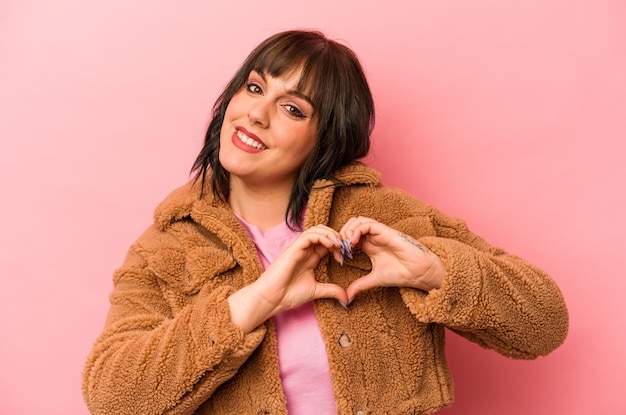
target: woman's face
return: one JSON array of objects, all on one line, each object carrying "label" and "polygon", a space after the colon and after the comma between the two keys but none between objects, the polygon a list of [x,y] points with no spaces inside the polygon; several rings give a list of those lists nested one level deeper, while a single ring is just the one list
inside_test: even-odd
[{"label": "woman's face", "polygon": [[219,160],[223,167],[233,176],[247,185],[289,189],[293,187],[297,172],[316,144],[317,121],[312,103],[308,97],[296,91],[300,72],[295,70],[293,75],[282,78],[276,78],[252,71],[243,87],[233,96],[226,110],[220,136],[220,145]]}]

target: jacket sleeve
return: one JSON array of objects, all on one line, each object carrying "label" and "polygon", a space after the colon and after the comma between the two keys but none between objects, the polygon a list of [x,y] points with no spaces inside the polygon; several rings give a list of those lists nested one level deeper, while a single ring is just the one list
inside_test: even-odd
[{"label": "jacket sleeve", "polygon": [[[436,236],[421,236],[413,234],[419,241],[440,256],[447,273],[442,287],[428,292],[412,289],[401,289],[403,299],[420,322],[441,324],[483,347],[493,349],[506,356],[522,359],[532,359],[549,353],[564,342],[568,329],[568,313],[562,294],[552,279],[537,267],[518,257],[490,245],[469,230],[462,220],[448,217],[433,209],[430,220]],[[410,234],[416,218],[406,218],[398,224],[398,229]]]},{"label": "jacket sleeve", "polygon": [[230,320],[227,298],[234,289],[223,286],[210,292],[201,291],[193,304],[189,304],[173,315],[156,278],[149,269],[146,261],[137,249],[131,248],[123,265],[114,275],[114,289],[110,297],[111,306],[103,332],[97,340],[87,359],[83,374],[83,394],[88,407],[93,414],[143,414],[191,414],[223,383],[232,377],[261,342],[265,333],[263,326],[245,336]]}]

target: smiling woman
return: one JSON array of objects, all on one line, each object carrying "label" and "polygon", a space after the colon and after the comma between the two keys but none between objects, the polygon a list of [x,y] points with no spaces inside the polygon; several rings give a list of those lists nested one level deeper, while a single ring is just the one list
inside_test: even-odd
[{"label": "smiling woman", "polygon": [[378,173],[358,160],[368,153],[375,106],[359,61],[351,50],[315,31],[287,31],[268,38],[251,53],[216,102],[203,147],[194,164],[195,178],[174,192],[156,210],[154,223],[132,246],[123,265],[116,271],[107,324],[90,353],[84,371],[82,392],[93,414],[222,414],[226,413],[317,414],[387,413],[393,407],[399,413],[426,414],[452,403],[452,381],[444,356],[444,327],[506,356],[528,360],[551,352],[565,340],[569,318],[560,291],[550,277],[533,265],[488,243],[470,231],[462,220],[451,217],[401,191],[381,185]]},{"label": "smiling woman", "polygon": [[[369,86],[357,57],[350,49],[315,32],[290,31],[277,34],[267,39],[251,52],[213,107],[214,116],[206,135],[205,144],[193,167],[204,186],[210,165],[212,190],[221,200],[229,200],[231,187],[229,172],[222,167],[220,148],[224,140],[220,138],[229,126],[225,118],[227,112],[237,115],[234,107],[238,100],[232,101],[234,97],[243,98],[245,89],[252,97],[256,94],[260,97],[269,92],[274,95],[282,93],[286,94],[282,101],[273,105],[274,110],[282,104],[284,110],[293,115],[293,121],[303,121],[299,124],[289,123],[283,117],[276,119],[291,128],[302,128],[306,125],[315,125],[315,140],[313,148],[292,174],[295,180],[291,189],[287,209],[280,209],[280,214],[287,219],[288,224],[301,228],[303,214],[313,183],[318,179],[331,177],[338,168],[367,155],[370,145],[369,137],[374,124],[374,105]],[[259,115],[256,107],[244,108],[236,107],[250,115],[253,119],[239,124],[241,133],[251,138],[251,134],[247,134],[240,128],[253,123],[254,117]],[[305,139],[304,135],[293,138],[293,145],[300,139]],[[264,98],[259,104],[261,109],[268,100]],[[267,118],[272,112],[259,114]]]},{"label": "smiling woman", "polygon": [[[268,76],[252,71],[246,83],[232,98],[226,110],[220,136],[219,162],[230,175],[230,202],[233,209],[244,217],[249,218],[256,210],[244,213],[247,204],[237,202],[236,197],[242,192],[253,191],[257,193],[264,192],[264,188],[283,195],[287,202],[298,172],[315,147],[316,140],[317,120],[311,100],[303,94],[296,91],[299,75],[294,73],[285,79]],[[261,216],[268,227],[283,222],[286,206],[279,206],[271,217],[265,215]]]}]

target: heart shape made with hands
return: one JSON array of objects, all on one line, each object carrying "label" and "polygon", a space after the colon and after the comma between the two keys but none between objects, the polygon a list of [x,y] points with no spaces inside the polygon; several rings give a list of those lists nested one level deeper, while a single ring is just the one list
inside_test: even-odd
[{"label": "heart shape made with hands", "polygon": [[345,257],[354,259],[352,251],[352,242],[356,242],[369,259],[371,264],[371,271],[353,281],[345,290],[348,300],[348,306],[359,292],[378,287],[407,287],[419,289],[425,291],[441,287],[446,272],[440,257],[413,237],[371,219],[364,223],[368,227],[359,229],[353,239],[339,240],[340,245],[340,252],[339,263],[343,266]]},{"label": "heart shape made with hands", "polygon": [[[349,238],[345,240],[339,239],[340,246],[340,258],[339,263],[343,267],[345,258],[354,259],[352,251],[352,240]],[[348,301],[349,302],[345,303],[339,300],[340,305],[347,309],[350,304],[354,301],[356,293],[351,296],[349,291],[353,291],[349,287],[345,289],[346,294],[348,297]],[[366,277],[371,277],[368,273],[367,275],[361,277],[351,283],[351,287],[355,286],[354,282],[358,283],[355,285],[360,285],[361,280]],[[364,286],[361,290],[365,288]]]}]

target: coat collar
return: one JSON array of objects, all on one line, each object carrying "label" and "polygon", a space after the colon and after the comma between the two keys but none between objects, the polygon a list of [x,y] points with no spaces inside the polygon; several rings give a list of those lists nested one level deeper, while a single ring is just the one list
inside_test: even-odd
[{"label": "coat collar", "polygon": [[[157,207],[154,214],[155,225],[160,229],[164,229],[174,222],[190,217],[203,223],[202,218],[196,216],[205,216],[206,212],[212,211],[215,218],[221,221],[236,221],[228,204],[215,197],[210,187],[210,177],[207,177],[203,197],[200,198],[201,181],[192,180],[185,185],[171,192]],[[376,185],[380,183],[380,173],[363,163],[355,161],[339,169],[333,177],[337,180],[323,179],[315,182],[311,197],[313,198],[316,189],[332,189],[336,184],[345,185]]]}]

